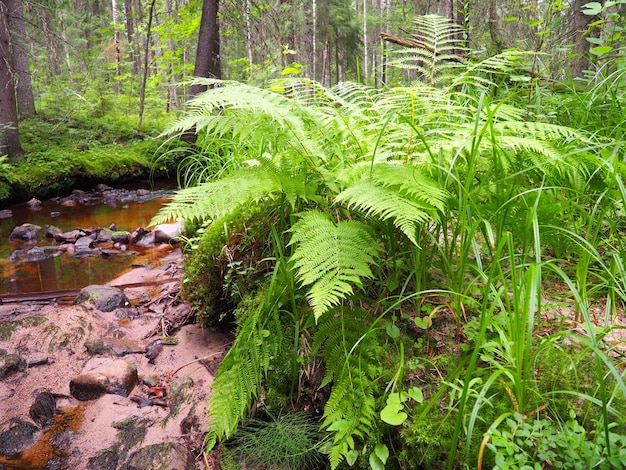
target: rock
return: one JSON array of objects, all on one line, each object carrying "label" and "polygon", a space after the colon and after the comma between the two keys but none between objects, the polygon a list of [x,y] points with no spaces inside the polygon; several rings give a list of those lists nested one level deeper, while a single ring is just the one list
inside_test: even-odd
[{"label": "rock", "polygon": [[155,339],[146,345],[145,351],[146,349],[145,357],[149,359],[149,363],[153,364],[157,356],[162,352],[163,348],[163,343],[159,339]]},{"label": "rock", "polygon": [[35,198],[33,198],[27,202],[29,209],[34,210],[40,210],[42,206],[42,201]]},{"label": "rock", "polygon": [[26,223],[14,228],[9,237],[9,240],[16,241],[33,241],[37,239],[37,233],[41,228],[40,226],[28,223]]},{"label": "rock", "polygon": [[3,209],[5,210],[0,210],[0,220],[11,218],[13,215],[13,214],[12,210],[8,209]]},{"label": "rock", "polygon": [[110,352],[108,347],[101,338],[96,340],[89,340],[85,341],[84,345],[87,351],[90,356],[99,355],[105,355]]},{"label": "rock", "polygon": [[89,458],[87,470],[116,470],[119,458],[117,449],[107,449],[99,452],[96,456]]},{"label": "rock", "polygon": [[34,443],[34,435],[38,430],[37,426],[20,419],[16,418],[12,427],[0,434],[0,455],[8,457],[13,457],[29,447]]},{"label": "rock", "polygon": [[50,225],[46,227],[45,236],[46,238],[50,238],[54,239],[57,235],[59,235],[63,233],[62,229],[59,228],[53,225]]},{"label": "rock", "polygon": [[40,261],[48,258],[49,257],[42,248],[36,246],[29,249],[23,250],[17,250],[13,251],[9,257],[9,261],[25,261],[29,262]]},{"label": "rock", "polygon": [[89,252],[94,247],[95,243],[94,239],[89,236],[83,236],[76,240],[75,245],[74,243],[75,247],[77,253],[84,252]]},{"label": "rock", "polygon": [[190,470],[195,468],[195,460],[190,451],[185,446],[175,443],[167,442],[143,447],[132,453],[128,458],[124,468],[130,470],[143,470],[147,469],[156,470]]},{"label": "rock", "polygon": [[50,213],[50,217],[59,217],[61,214],[61,212],[57,211],[51,211]]},{"label": "rock", "polygon": [[95,190],[99,192],[103,192],[112,190],[113,188],[105,184],[101,183],[95,186]]},{"label": "rock", "polygon": [[149,243],[154,243],[154,233],[150,231],[144,230],[146,229],[140,227],[131,233],[130,238],[130,244],[140,246],[144,246],[144,247],[149,245]]},{"label": "rock", "polygon": [[74,243],[80,238],[85,236],[87,234],[82,230],[77,229],[72,231],[68,232],[59,233],[54,236],[55,241],[60,243],[64,243],[68,242],[70,243]]},{"label": "rock", "polygon": [[124,231],[112,230],[111,237],[111,241],[116,242],[114,243],[128,244],[130,239],[130,236],[128,232]]},{"label": "rock", "polygon": [[136,364],[123,360],[115,360],[105,363],[83,373],[71,380],[70,385],[70,393],[79,400],[84,401],[95,399],[105,394],[115,394],[127,397],[137,383],[138,379]]},{"label": "rock", "polygon": [[24,358],[16,354],[9,354],[0,356],[0,380],[14,374],[20,371],[24,371],[26,368],[26,362]]},{"label": "rock", "polygon": [[154,231],[155,239],[155,243],[168,243],[172,241],[177,241],[177,237],[183,233],[183,224],[179,222],[175,223],[169,224],[160,224],[154,227]]},{"label": "rock", "polygon": [[29,417],[42,428],[51,425],[54,421],[54,415],[56,411],[56,401],[53,395],[48,390],[37,394],[35,401],[29,410]]},{"label": "rock", "polygon": [[121,290],[114,287],[95,285],[91,285],[82,289],[74,301],[74,306],[89,301],[91,301],[96,308],[103,312],[111,312],[118,308],[128,307],[130,303],[127,297]]}]

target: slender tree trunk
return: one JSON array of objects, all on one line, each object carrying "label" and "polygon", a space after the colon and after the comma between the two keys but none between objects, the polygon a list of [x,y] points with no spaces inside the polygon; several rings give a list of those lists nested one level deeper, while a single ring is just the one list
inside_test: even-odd
[{"label": "slender tree trunk", "polygon": [[28,44],[23,13],[23,5],[22,0],[5,0],[8,11],[11,43],[11,55],[13,60],[14,80],[14,85],[16,90],[17,100],[18,114],[20,118],[34,117],[36,113],[32,88],[29,58],[28,55]]},{"label": "slender tree trunk", "polygon": [[496,0],[490,0],[489,7],[489,16],[488,25],[490,37],[492,41],[496,54],[503,52],[504,46],[502,40],[498,32],[498,20],[497,5]]},{"label": "slender tree trunk", "polygon": [[569,72],[572,77],[583,77],[585,70],[589,69],[590,61],[589,55],[590,47],[590,43],[585,39],[585,35],[588,34],[588,30],[591,23],[599,18],[590,15],[586,15],[582,12],[585,4],[589,2],[585,0],[574,0],[572,7],[572,15],[573,43],[575,48],[576,56],[570,62],[571,66]]},{"label": "slender tree trunk", "polygon": [[115,90],[116,88],[117,93],[121,93],[121,56],[120,37],[118,11],[117,4],[117,0],[112,0],[112,16],[114,31],[114,46],[115,54],[116,72],[117,80]]},{"label": "slender tree trunk", "polygon": [[[180,106],[179,96],[177,82],[178,84],[178,78],[173,66],[176,55],[176,46],[172,34],[170,33],[167,41],[170,52],[170,58],[168,59],[167,70],[168,94],[168,106],[167,104],[168,111],[174,109],[178,109]],[[178,23],[176,11],[173,10],[172,5],[172,0],[166,0],[165,4],[166,6],[166,15],[173,20],[175,24]]]},{"label": "slender tree trunk", "polygon": [[23,151],[20,144],[18,126],[18,120],[12,69],[11,65],[9,21],[7,5],[4,1],[0,1],[0,155],[8,155],[11,161],[15,162],[21,158]]},{"label": "slender tree trunk", "polygon": [[318,80],[317,73],[317,24],[318,20],[317,15],[317,0],[312,0],[312,22],[313,26],[312,43],[312,73],[313,79]]},{"label": "slender tree trunk", "polygon": [[369,0],[363,0],[363,49],[363,75],[365,83],[369,83],[369,48],[368,25],[367,16],[368,12],[367,8],[367,4]]},{"label": "slender tree trunk", "polygon": [[134,74],[138,74],[141,69],[140,54],[137,53],[137,48],[135,34],[135,21],[132,2],[131,0],[127,0],[124,2],[126,21],[126,32],[128,44],[129,58],[132,64]]},{"label": "slender tree trunk", "polygon": [[58,75],[58,64],[57,53],[54,45],[56,41],[53,40],[53,33],[52,28],[50,22],[50,16],[48,8],[44,8],[42,18],[42,25],[43,33],[46,44],[46,51],[47,49],[46,57],[48,62],[50,73],[53,77],[54,76]]},{"label": "slender tree trunk", "polygon": [[142,79],[142,83],[140,89],[140,96],[138,122],[137,132],[140,132],[144,113],[145,95],[145,91],[149,69],[149,54],[151,31],[156,0],[152,0],[150,5],[148,22],[146,36],[144,56],[144,67]]},{"label": "slender tree trunk", "polygon": [[[204,0],[203,3],[202,11],[194,71],[194,76],[199,77],[204,77],[221,78],[220,47],[220,42],[218,16],[218,0]],[[199,85],[192,85],[190,88],[190,94],[192,97],[206,89],[206,87]]]}]

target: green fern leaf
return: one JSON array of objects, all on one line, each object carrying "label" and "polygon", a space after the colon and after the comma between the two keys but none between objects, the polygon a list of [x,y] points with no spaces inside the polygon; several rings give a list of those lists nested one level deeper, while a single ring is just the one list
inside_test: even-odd
[{"label": "green fern leaf", "polygon": [[330,308],[353,293],[353,286],[361,287],[363,278],[373,277],[369,264],[373,264],[378,254],[378,245],[369,233],[366,226],[356,221],[343,221],[335,224],[330,217],[318,211],[309,211],[301,216],[300,220],[290,229],[292,236],[289,244],[296,246],[291,259],[297,272],[296,276],[303,286],[311,286],[307,296],[317,319]]},{"label": "green fern leaf", "polygon": [[401,230],[413,243],[418,244],[415,237],[417,225],[433,217],[436,210],[443,210],[446,193],[438,188],[431,180],[414,168],[406,165],[379,164],[374,166],[371,172],[364,172],[361,178],[344,190],[335,198],[335,202],[347,203],[348,208],[358,208],[370,215],[385,220],[392,220],[395,226]]},{"label": "green fern leaf", "polygon": [[176,219],[197,219],[204,220],[217,218],[231,211],[234,206],[252,201],[258,201],[265,197],[272,197],[281,190],[280,178],[274,173],[254,168],[241,169],[235,174],[216,181],[212,181],[178,191],[170,202],[155,215],[150,224],[154,225]]}]

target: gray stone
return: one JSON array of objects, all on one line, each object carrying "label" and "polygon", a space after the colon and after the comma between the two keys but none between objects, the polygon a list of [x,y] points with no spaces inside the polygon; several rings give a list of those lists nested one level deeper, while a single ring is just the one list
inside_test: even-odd
[{"label": "gray stone", "polygon": [[78,238],[75,243],[75,246],[76,252],[80,252],[89,251],[94,247],[95,243],[94,239],[88,236],[85,236]]},{"label": "gray stone", "polygon": [[128,458],[124,468],[126,470],[143,470],[147,469],[156,470],[190,470],[195,468],[195,461],[193,456],[189,450],[184,446],[176,443],[167,442],[143,447],[132,453]]},{"label": "gray stone", "polygon": [[36,423],[43,428],[54,423],[54,415],[56,411],[56,401],[53,395],[47,391],[37,394],[35,401],[29,410],[29,415],[33,420]]},{"label": "gray stone", "polygon": [[111,234],[111,241],[118,243],[127,244],[129,243],[129,239],[130,237],[129,233],[125,231],[121,231],[113,230]]},{"label": "gray stone", "polygon": [[8,457],[14,457],[29,447],[34,443],[34,435],[38,430],[37,426],[20,419],[16,418],[11,428],[5,431],[0,434],[0,455]]},{"label": "gray stone", "polygon": [[29,209],[34,210],[40,210],[42,206],[42,201],[35,198],[33,198],[27,202]]},{"label": "gray stone", "polygon": [[0,220],[5,219],[11,218],[13,216],[13,212],[9,209],[3,209],[5,210],[0,210]]},{"label": "gray stone", "polygon": [[27,365],[25,359],[20,356],[16,354],[9,354],[0,356],[0,380],[14,374],[20,371],[24,371]]},{"label": "gray stone", "polygon": [[137,383],[138,379],[136,364],[123,360],[113,360],[90,369],[71,380],[70,385],[70,393],[79,400],[84,401],[96,399],[105,394],[115,394],[127,397]]},{"label": "gray stone", "polygon": [[160,224],[154,227],[155,243],[168,243],[173,241],[177,241],[177,237],[179,237],[183,232],[183,224],[179,222],[175,223],[169,224]]},{"label": "gray stone", "polygon": [[128,307],[130,303],[127,297],[121,290],[114,287],[95,285],[91,285],[82,289],[74,301],[74,306],[89,301],[91,301],[96,308],[103,312],[111,312],[118,308]]},{"label": "gray stone", "polygon": [[142,247],[150,247],[154,245],[155,239],[155,233],[151,231],[147,231],[143,228],[139,228],[133,232],[130,236],[130,244]]},{"label": "gray stone", "polygon": [[87,234],[82,230],[76,229],[69,232],[65,232],[57,234],[54,237],[55,241],[62,243],[67,242],[71,243],[75,243],[78,239],[85,236]]},{"label": "gray stone", "polygon": [[159,339],[155,339],[146,345],[145,351],[146,349],[145,357],[149,359],[149,363],[153,364],[157,356],[162,352],[163,348],[163,343]]},{"label": "gray stone", "polygon": [[63,233],[62,229],[59,228],[53,225],[50,225],[46,227],[45,237],[48,238],[53,238],[53,239],[58,235]]},{"label": "gray stone", "polygon": [[28,223],[25,223],[13,229],[9,237],[9,240],[18,241],[33,241],[37,239],[38,232],[41,228],[41,226],[36,225]]}]

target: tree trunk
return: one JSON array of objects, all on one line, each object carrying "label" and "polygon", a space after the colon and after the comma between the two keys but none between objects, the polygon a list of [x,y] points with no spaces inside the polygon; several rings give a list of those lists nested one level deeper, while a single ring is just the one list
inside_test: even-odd
[{"label": "tree trunk", "polygon": [[116,77],[117,79],[115,88],[117,93],[121,93],[121,57],[120,38],[119,21],[118,17],[117,0],[112,0],[112,16],[114,32],[114,45],[116,68]]},{"label": "tree trunk", "polygon": [[20,118],[25,118],[32,117],[36,115],[32,86],[28,53],[28,44],[23,13],[23,5],[22,0],[5,0],[8,11],[11,45],[11,55],[13,62],[12,64],[14,72],[14,85],[16,90],[18,114]]},{"label": "tree trunk", "polygon": [[151,32],[156,0],[152,0],[149,9],[149,16],[146,35],[144,57],[144,68],[142,77],[142,81],[140,89],[140,96],[137,132],[139,133],[141,129],[144,112],[146,83],[149,71],[148,64],[149,66],[149,53]]},{"label": "tree trunk", "polygon": [[582,12],[587,1],[585,0],[574,0],[572,7],[572,19],[573,39],[576,55],[571,61],[570,74],[572,78],[577,77],[582,77],[585,71],[589,68],[590,62],[589,57],[590,43],[585,39],[590,23],[597,20],[597,17],[586,15]]},{"label": "tree trunk", "polygon": [[[218,0],[204,0],[203,3],[202,11],[194,71],[194,76],[199,77],[210,77],[220,79],[221,75],[220,52],[220,42],[218,16]],[[191,97],[207,89],[201,85],[193,85],[189,88]]]},{"label": "tree trunk", "polygon": [[8,11],[6,3],[2,0],[0,3],[0,155],[8,155],[11,161],[15,162],[19,160],[23,153],[19,139],[17,110],[15,96],[15,92],[11,64],[12,64],[9,46],[10,42]]}]

